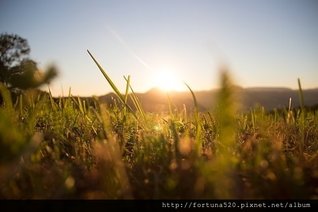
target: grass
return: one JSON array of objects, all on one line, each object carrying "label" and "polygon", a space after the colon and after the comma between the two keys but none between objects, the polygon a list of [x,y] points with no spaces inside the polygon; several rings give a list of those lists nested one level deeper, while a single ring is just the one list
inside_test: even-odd
[{"label": "grass", "polygon": [[[4,86],[0,85],[2,100],[0,111],[0,198],[31,199],[79,198],[90,199],[187,199],[191,198],[204,199],[318,199],[318,118],[317,111],[305,111],[304,107],[273,112],[265,111],[261,106],[253,108],[248,112],[242,113],[237,110],[239,104],[235,98],[235,91],[227,71],[221,72],[220,83],[221,87],[215,109],[208,112],[198,112],[195,94],[187,84],[195,106],[194,111],[178,111],[173,108],[173,98],[167,101],[171,108],[170,113],[163,115],[144,112],[132,88],[130,77],[125,78],[127,84],[125,92],[121,94],[110,77],[90,54],[109,84],[118,96],[120,101],[109,107],[93,98],[85,99],[73,97],[70,92],[67,98],[53,98],[50,93],[40,93],[33,91],[26,91],[13,101],[10,93]],[[130,97],[136,110],[126,104]]]}]

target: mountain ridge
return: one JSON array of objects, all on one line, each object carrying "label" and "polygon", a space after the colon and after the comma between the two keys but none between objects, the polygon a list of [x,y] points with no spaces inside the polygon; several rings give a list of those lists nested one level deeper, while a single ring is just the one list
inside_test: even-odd
[{"label": "mountain ridge", "polygon": [[[298,90],[282,87],[248,87],[246,88],[238,87],[234,90],[236,99],[240,105],[240,110],[246,110],[257,105],[261,105],[267,110],[271,110],[275,108],[283,108],[288,107],[290,97],[292,101],[292,107],[300,107]],[[190,91],[178,91],[164,92],[157,88],[153,88],[143,93],[135,93],[139,99],[144,110],[150,112],[163,112],[169,110],[168,95],[174,107],[181,109],[185,107],[190,110],[193,109],[193,100]],[[217,94],[219,89],[211,89],[213,90],[198,91],[194,91],[199,107],[199,111],[207,111],[215,107]],[[303,89],[305,106],[313,106],[318,105],[318,88]],[[98,97],[103,102],[111,105],[117,97],[114,93],[110,93]],[[131,101],[128,101],[128,104],[133,105]]]}]

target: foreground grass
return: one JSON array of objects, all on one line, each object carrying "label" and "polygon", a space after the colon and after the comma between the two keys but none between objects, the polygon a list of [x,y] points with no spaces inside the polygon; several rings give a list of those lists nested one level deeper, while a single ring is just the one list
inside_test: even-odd
[{"label": "foreground grass", "polygon": [[[174,198],[178,199],[189,198],[233,198],[240,199],[249,198],[274,199],[303,198],[318,199],[318,116],[316,111],[306,111],[302,109],[287,109],[280,112],[267,112],[261,107],[256,107],[245,113],[238,113],[234,104],[233,92],[227,76],[223,75],[218,104],[216,108],[207,113],[186,110],[178,111],[173,109],[167,114],[153,114],[140,111],[134,112],[128,110],[122,102],[114,103],[112,107],[101,104],[96,100],[85,100],[73,97],[54,99],[48,94],[37,94],[31,91],[24,93],[12,103],[10,92],[1,84],[1,94],[3,101],[0,110],[0,198],[82,198],[133,199]],[[126,96],[121,100],[126,101]]]}]

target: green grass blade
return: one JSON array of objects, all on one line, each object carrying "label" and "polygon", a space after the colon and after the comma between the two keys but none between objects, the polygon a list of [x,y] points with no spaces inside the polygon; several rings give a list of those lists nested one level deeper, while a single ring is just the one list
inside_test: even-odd
[{"label": "green grass blade", "polygon": [[195,116],[196,121],[198,124],[198,105],[196,97],[193,91],[187,83],[185,83],[185,84],[190,91],[194,102]]},{"label": "green grass blade", "polygon": [[194,114],[195,118],[196,132],[196,144],[195,146],[197,154],[200,154],[202,146],[201,142],[200,141],[201,127],[199,119],[199,116],[198,105],[196,97],[193,91],[190,86],[186,83],[185,84],[190,91],[193,99],[194,105]]},{"label": "green grass blade", "polygon": [[227,69],[221,71],[220,88],[217,97],[217,107],[215,113],[216,122],[218,123],[218,142],[216,143],[217,153],[216,157],[214,161],[214,168],[218,170],[212,178],[215,186],[215,195],[219,197],[226,198],[230,198],[235,196],[235,179],[232,179],[233,174],[237,163],[235,152],[236,136],[236,125],[235,121],[236,107],[236,103],[234,100],[234,94],[233,85],[231,81]]},{"label": "green grass blade", "polygon": [[137,117],[134,113],[131,107],[126,103],[125,102],[124,96],[121,94],[119,90],[108,75],[107,74],[103,68],[101,66],[90,52],[91,51],[87,50],[88,53],[91,57],[100,70],[107,81],[108,82],[115,93],[119,98],[122,103],[130,110],[136,119],[137,119]]},{"label": "green grass blade", "polygon": [[[132,93],[131,94],[131,98],[133,102],[133,103],[137,110],[142,116],[145,121],[146,117],[145,113],[137,96],[135,92],[130,83],[129,82],[129,87]],[[129,77],[128,79],[125,77],[124,77],[128,85]]]},{"label": "green grass blade", "polygon": [[304,97],[303,92],[300,79],[298,78],[299,96],[301,109],[300,120],[301,138],[301,142],[299,148],[301,158],[302,157],[303,157],[304,144],[305,138],[305,114]]},{"label": "green grass blade", "polygon": [[300,79],[298,77],[298,84],[299,92],[299,96],[300,104],[302,112],[304,112],[304,97],[302,88]]},{"label": "green grass blade", "polygon": [[120,98],[123,103],[125,102],[124,99],[124,98],[117,87],[115,85],[111,79],[107,74],[100,64],[97,61],[94,57],[90,52],[91,51],[87,50],[88,53],[91,57],[102,73],[106,80],[107,80],[111,87],[119,98]]},{"label": "green grass blade", "polygon": [[50,88],[48,86],[49,97],[52,109],[55,110],[57,109],[57,107],[52,95]]},{"label": "green grass blade", "polygon": [[80,112],[83,114],[84,114],[84,111],[82,103],[80,97],[77,97],[77,100]]},{"label": "green grass blade", "polygon": [[129,90],[130,82],[130,75],[128,75],[127,79],[124,75],[124,79],[126,80],[126,87],[124,99],[125,100],[125,104],[127,104]]}]

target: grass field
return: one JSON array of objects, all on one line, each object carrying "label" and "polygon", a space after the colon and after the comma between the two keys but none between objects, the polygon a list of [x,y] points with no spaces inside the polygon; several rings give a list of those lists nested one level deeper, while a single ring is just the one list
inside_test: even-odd
[{"label": "grass field", "polygon": [[[40,93],[30,90],[13,99],[9,91],[2,84],[0,88],[3,101],[0,108],[0,198],[63,199],[73,198],[96,199],[230,199],[318,199],[318,111],[307,111],[303,105],[299,108],[288,108],[278,111],[266,111],[261,106],[252,108],[247,112],[238,112],[239,100],[235,98],[235,92],[227,72],[222,72],[220,79],[220,88],[216,108],[208,112],[198,112],[196,98],[189,86],[189,91],[193,96],[194,110],[173,108],[173,99],[166,98],[171,112],[157,114],[144,111],[133,92],[129,77],[125,78],[127,83],[127,90],[121,94],[104,70],[99,66],[107,81],[119,97],[110,108],[96,99],[85,100],[70,95],[66,98],[53,98],[50,94]],[[134,108],[127,104],[128,98],[132,98]]]}]

